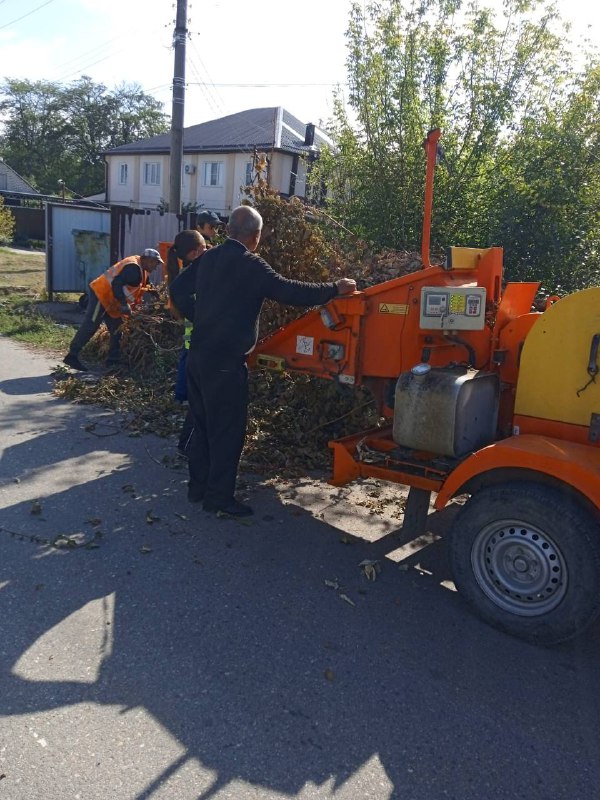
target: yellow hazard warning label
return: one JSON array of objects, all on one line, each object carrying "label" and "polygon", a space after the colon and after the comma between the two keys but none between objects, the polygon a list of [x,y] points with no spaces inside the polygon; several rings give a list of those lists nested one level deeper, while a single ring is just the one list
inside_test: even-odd
[{"label": "yellow hazard warning label", "polygon": [[408,304],[379,303],[379,312],[382,313],[387,314],[404,315],[408,314]]},{"label": "yellow hazard warning label", "polygon": [[456,294],[450,293],[450,301],[449,305],[450,313],[465,314],[466,304],[466,296],[462,294]]}]

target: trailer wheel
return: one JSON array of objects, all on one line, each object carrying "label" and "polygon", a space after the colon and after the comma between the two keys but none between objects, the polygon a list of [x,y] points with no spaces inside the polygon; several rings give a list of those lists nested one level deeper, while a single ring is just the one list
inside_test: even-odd
[{"label": "trailer wheel", "polygon": [[81,310],[86,310],[88,305],[89,299],[88,295],[89,294],[85,293],[78,298],[78,305]]},{"label": "trailer wheel", "polygon": [[455,583],[459,592],[479,615],[490,624],[512,635],[541,644],[550,645],[572,638],[584,630],[600,614],[600,525],[582,506],[556,489],[532,482],[522,481],[490,486],[472,496],[457,515],[450,531],[450,557]]}]

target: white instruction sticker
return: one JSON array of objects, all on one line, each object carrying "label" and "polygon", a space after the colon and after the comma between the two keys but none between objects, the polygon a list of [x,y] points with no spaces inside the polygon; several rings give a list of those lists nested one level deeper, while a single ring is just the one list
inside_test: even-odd
[{"label": "white instruction sticker", "polygon": [[314,345],[314,337],[300,336],[300,334],[297,338],[296,353],[306,355],[313,355]]}]

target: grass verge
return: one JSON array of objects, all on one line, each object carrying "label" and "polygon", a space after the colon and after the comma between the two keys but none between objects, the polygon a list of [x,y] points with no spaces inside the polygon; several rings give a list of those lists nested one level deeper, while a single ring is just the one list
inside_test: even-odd
[{"label": "grass verge", "polygon": [[41,349],[52,351],[61,351],[66,350],[73,336],[75,330],[72,326],[57,323],[50,318],[39,313],[38,308],[38,301],[33,298],[13,295],[8,294],[0,300],[0,333],[6,336],[29,344]]},{"label": "grass verge", "polygon": [[0,334],[26,343],[40,349],[51,351],[62,351],[66,349],[75,331],[73,326],[58,323],[50,317],[40,313],[39,304],[46,299],[46,258],[44,253],[0,247]]}]

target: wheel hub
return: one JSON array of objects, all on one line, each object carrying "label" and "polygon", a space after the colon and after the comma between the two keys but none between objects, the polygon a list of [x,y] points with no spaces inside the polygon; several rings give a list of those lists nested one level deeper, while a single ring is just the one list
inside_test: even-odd
[{"label": "wheel hub", "polygon": [[514,569],[519,573],[523,573],[531,569],[531,565],[528,563],[527,559],[519,555],[513,562]]},{"label": "wheel hub", "polygon": [[562,601],[567,589],[567,572],[566,563],[559,548],[548,534],[523,522],[515,520],[507,520],[491,524],[483,528],[476,537],[472,550],[472,565],[477,581],[487,597],[502,608],[514,614],[525,616],[537,616],[552,610]]}]

